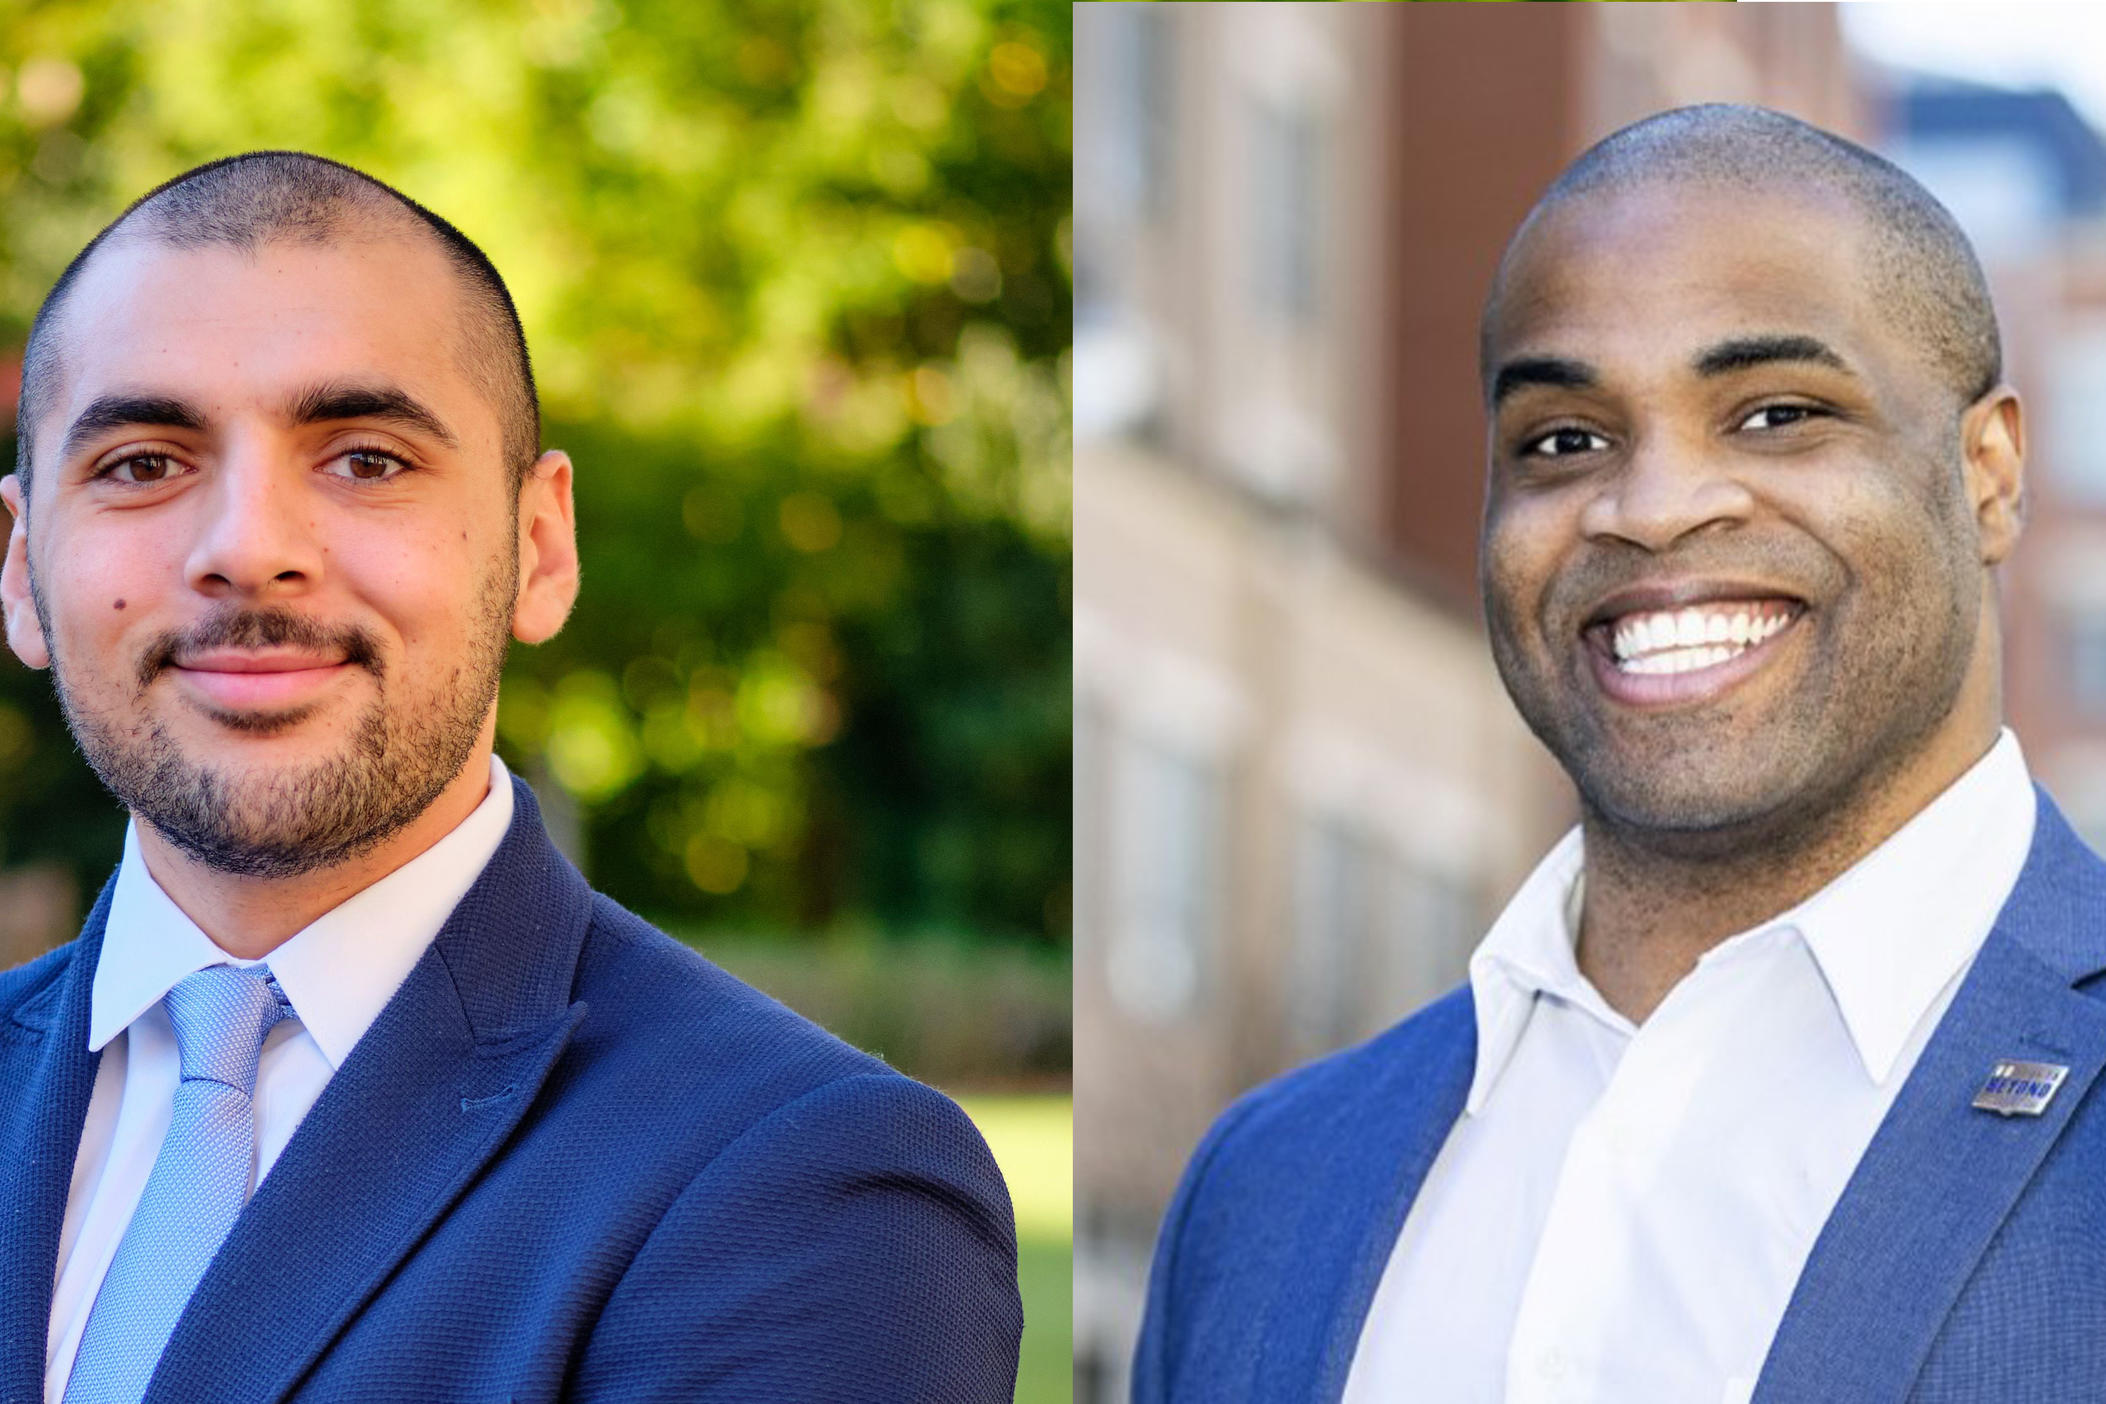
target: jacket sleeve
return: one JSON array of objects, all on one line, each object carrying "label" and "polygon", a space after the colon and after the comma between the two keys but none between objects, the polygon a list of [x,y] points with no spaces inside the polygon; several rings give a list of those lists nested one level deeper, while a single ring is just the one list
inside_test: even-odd
[{"label": "jacket sleeve", "polygon": [[929,1088],[893,1074],[873,1072],[830,1082],[773,1113],[716,1156],[673,1202],[611,1294],[589,1337],[569,1394],[582,1401],[702,1401],[763,1404],[1008,1404],[1014,1387],[1022,1325],[1013,1216],[1005,1186],[978,1132],[955,1104]]}]

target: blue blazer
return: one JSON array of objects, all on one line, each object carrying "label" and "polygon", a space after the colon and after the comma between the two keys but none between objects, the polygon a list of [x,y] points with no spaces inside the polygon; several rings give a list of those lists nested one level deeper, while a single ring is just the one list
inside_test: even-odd
[{"label": "blue blazer", "polygon": [[[2106,866],[2079,841],[2043,792],[2034,842],[2021,875],[1984,946],[1817,1239],[1768,1353],[1754,1397],[1758,1404],[1804,1401],[2039,1404],[2106,1398],[2106,1102],[2089,1099],[2106,1051]],[[1466,989],[1455,991],[1372,1041],[1290,1074],[1245,1096],[1220,1118],[1197,1150],[1162,1225],[1135,1372],[1135,1401],[1338,1401],[1367,1312],[1399,1230],[1434,1157],[1463,1107],[1475,1062],[1474,1012]],[[1969,1106],[1996,1063],[2010,1058],[2067,1065],[2068,1078],[2040,1117],[2005,1117]]]},{"label": "blue blazer", "polygon": [[[174,1404],[347,1400],[1007,1401],[1021,1333],[1013,1221],[1004,1185],[981,1139],[955,1104],[825,1034],[591,890],[548,841],[530,790],[516,780],[514,820],[495,856],[323,1092],[236,1223],[178,1321],[145,1397]],[[39,1402],[63,1209],[98,1060],[87,1049],[90,991],[111,893],[106,887],[78,940],[0,978],[0,1402]]]}]

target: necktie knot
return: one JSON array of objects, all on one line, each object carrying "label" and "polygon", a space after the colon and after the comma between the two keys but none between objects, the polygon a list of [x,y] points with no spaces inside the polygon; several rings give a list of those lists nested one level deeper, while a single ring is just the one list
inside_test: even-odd
[{"label": "necktie knot", "polygon": [[290,1013],[263,968],[220,965],[200,970],[179,981],[164,997],[179,1047],[182,1081],[204,1079],[228,1085],[247,1097],[253,1095],[262,1040],[271,1027]]}]

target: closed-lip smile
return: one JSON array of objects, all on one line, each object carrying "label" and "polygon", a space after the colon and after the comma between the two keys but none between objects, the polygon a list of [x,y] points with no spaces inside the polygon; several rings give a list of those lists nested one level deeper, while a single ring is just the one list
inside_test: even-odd
[{"label": "closed-lip smile", "polygon": [[278,648],[259,650],[218,648],[179,655],[170,668],[187,689],[201,696],[219,711],[296,707],[312,699],[350,668],[345,656]]}]

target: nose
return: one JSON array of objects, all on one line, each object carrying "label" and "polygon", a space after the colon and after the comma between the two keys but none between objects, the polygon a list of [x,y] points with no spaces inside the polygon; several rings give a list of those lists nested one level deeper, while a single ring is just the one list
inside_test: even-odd
[{"label": "nose", "polygon": [[1701,441],[1661,431],[1638,436],[1619,470],[1605,477],[1581,513],[1581,529],[1591,539],[1615,538],[1658,554],[1693,534],[1746,522],[1756,503],[1748,487],[1730,472],[1718,453]]},{"label": "nose", "polygon": [[185,566],[187,584],[199,593],[216,598],[245,598],[258,602],[295,596],[313,588],[320,580],[322,565],[321,541],[304,476],[266,435],[231,437],[199,499],[201,516]]}]

